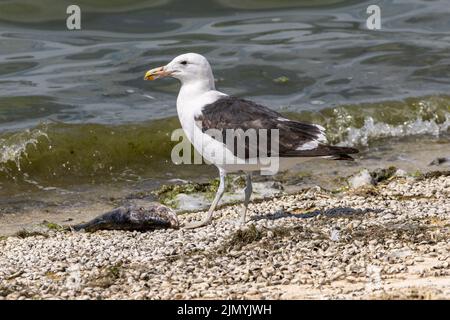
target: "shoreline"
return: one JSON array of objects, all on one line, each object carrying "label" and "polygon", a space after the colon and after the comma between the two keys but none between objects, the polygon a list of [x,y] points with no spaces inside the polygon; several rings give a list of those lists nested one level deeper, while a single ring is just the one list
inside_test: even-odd
[{"label": "shoreline", "polygon": [[[170,179],[163,181],[144,175],[141,180],[128,182],[119,181],[113,182],[98,182],[92,185],[75,185],[65,187],[48,185],[41,186],[37,191],[20,190],[13,194],[3,194],[0,212],[0,237],[13,234],[24,229],[40,229],[38,225],[45,220],[57,224],[78,223],[89,220],[116,207],[126,205],[133,200],[158,201],[170,206],[178,202],[182,208],[175,208],[180,212],[202,210],[210,205],[215,189],[217,171],[211,166],[179,166],[177,173],[170,174]],[[347,185],[348,178],[364,169],[372,171],[393,166],[412,175],[437,170],[448,170],[450,162],[436,163],[437,159],[448,158],[448,146],[450,146],[450,136],[444,135],[438,139],[426,136],[414,137],[399,140],[381,141],[360,153],[356,161],[349,163],[338,161],[332,163],[325,159],[309,159],[287,172],[281,172],[274,176],[254,176],[255,187],[252,199],[269,197],[278,193],[289,195],[300,191],[305,188],[319,186],[327,190],[339,191]],[[241,202],[244,194],[239,188],[241,182],[238,175],[230,175],[230,183],[238,186],[227,191],[220,204]],[[158,197],[157,193],[165,189]],[[3,190],[9,190],[6,186]]]},{"label": "shoreline", "polygon": [[[363,187],[335,193],[316,187],[298,193],[250,203],[250,220],[244,227],[238,228],[235,223],[240,205],[226,206],[217,211],[212,225],[194,230],[170,229],[144,233],[119,231],[101,231],[94,233],[84,233],[49,231],[47,235],[32,236],[23,238],[9,237],[0,239],[0,299],[221,299],[317,299],[412,298],[421,299],[450,298],[450,175],[425,175],[419,178],[395,177],[374,187]],[[181,223],[200,218],[202,211],[179,215]]]}]

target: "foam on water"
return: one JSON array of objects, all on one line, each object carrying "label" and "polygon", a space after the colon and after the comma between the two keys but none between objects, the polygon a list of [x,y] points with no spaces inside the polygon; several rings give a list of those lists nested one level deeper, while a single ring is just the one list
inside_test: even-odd
[{"label": "foam on water", "polygon": [[442,123],[438,123],[434,120],[429,120],[417,119],[413,121],[397,125],[392,125],[381,122],[377,122],[371,117],[367,117],[364,121],[364,125],[360,128],[350,127],[347,131],[347,137],[338,145],[349,146],[357,146],[359,145],[368,146],[370,141],[383,138],[394,137],[401,137],[430,134],[436,137],[443,133],[447,132],[450,126],[450,112],[445,115],[445,121]]},{"label": "foam on water", "polygon": [[4,138],[0,138],[0,170],[5,168],[4,164],[11,162],[15,163],[18,170],[21,171],[21,166],[20,164],[23,159],[26,159],[28,155],[27,151],[31,147],[35,147],[38,143],[40,139],[44,138],[48,140],[48,135],[43,130],[39,129],[26,129],[24,131],[12,134],[8,137]]}]

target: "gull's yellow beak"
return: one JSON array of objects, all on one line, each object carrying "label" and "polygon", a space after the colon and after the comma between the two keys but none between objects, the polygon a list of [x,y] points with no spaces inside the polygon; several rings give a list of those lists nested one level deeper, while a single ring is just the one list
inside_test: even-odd
[{"label": "gull's yellow beak", "polygon": [[165,76],[170,76],[171,72],[169,72],[165,71],[165,66],[160,66],[162,67],[155,68],[148,71],[146,73],[144,77],[144,80],[154,80],[158,78],[167,77]]}]

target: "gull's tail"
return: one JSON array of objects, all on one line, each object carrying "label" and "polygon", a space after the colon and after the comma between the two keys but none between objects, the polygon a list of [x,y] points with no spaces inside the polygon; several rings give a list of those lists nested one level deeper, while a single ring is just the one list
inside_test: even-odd
[{"label": "gull's tail", "polygon": [[355,148],[346,147],[342,147],[330,146],[328,147],[336,154],[331,155],[329,159],[335,160],[339,160],[354,161],[354,158],[349,155],[350,154],[355,154],[359,152],[359,150]]},{"label": "gull's tail", "polygon": [[341,147],[322,144],[319,144],[316,148],[308,150],[295,150],[283,153],[281,156],[288,157],[322,157],[335,160],[348,160],[353,161],[354,159],[348,154],[355,154],[359,152],[359,150],[355,148],[347,147]]}]

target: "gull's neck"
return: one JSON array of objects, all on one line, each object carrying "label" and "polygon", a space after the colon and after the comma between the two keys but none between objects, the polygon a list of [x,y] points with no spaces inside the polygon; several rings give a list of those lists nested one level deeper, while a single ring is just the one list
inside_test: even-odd
[{"label": "gull's neck", "polygon": [[215,88],[214,81],[213,77],[203,77],[205,78],[190,79],[187,81],[182,81],[182,85],[179,92],[177,100],[177,111],[180,119],[189,115],[191,117],[196,115],[200,113],[203,106],[210,103],[214,102],[216,99],[211,100],[211,94],[215,92]]},{"label": "gull's neck", "polygon": [[195,80],[187,81],[183,81],[178,96],[177,100],[177,104],[183,104],[189,101],[195,100],[199,98],[204,94],[210,91],[215,90],[214,80],[210,79],[197,79]]},{"label": "gull's neck", "polygon": [[197,116],[201,114],[203,107],[214,102],[222,96],[224,96],[224,94],[217,91],[216,92],[213,77],[207,78],[191,80],[186,82],[182,81],[182,85],[179,92],[177,100],[177,111],[180,122],[189,139],[192,139],[194,130],[195,128],[194,121]]}]

